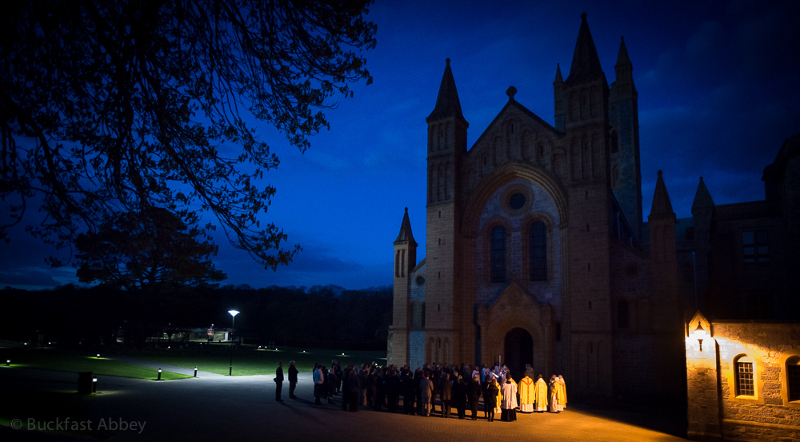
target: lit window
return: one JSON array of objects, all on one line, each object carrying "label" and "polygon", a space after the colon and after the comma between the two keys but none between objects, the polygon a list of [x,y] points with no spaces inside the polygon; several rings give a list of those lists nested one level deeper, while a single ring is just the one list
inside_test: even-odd
[{"label": "lit window", "polygon": [[530,225],[529,238],[530,280],[534,281],[547,281],[547,257],[546,228],[545,223],[541,221],[537,221]]},{"label": "lit window", "polygon": [[800,356],[796,356],[789,359],[786,366],[787,372],[788,396],[789,401],[800,401]]},{"label": "lit window", "polygon": [[744,260],[745,263],[754,263],[758,262],[763,263],[769,262],[768,232],[764,230],[760,231],[750,232],[743,232],[742,236]]},{"label": "lit window", "polygon": [[490,258],[491,266],[491,282],[505,282],[506,278],[506,229],[502,226],[497,226],[491,229],[491,254]]},{"label": "lit window", "polygon": [[751,358],[745,357],[740,357],[735,363],[736,389],[736,396],[755,396],[754,381],[754,364]]}]

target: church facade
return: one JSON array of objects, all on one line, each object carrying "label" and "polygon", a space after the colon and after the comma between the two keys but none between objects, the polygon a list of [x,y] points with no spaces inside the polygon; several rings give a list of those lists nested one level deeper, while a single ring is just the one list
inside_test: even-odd
[{"label": "church facade", "polygon": [[395,245],[393,322],[388,343],[388,363],[416,367],[426,363],[506,364],[518,374],[528,362],[542,375],[563,374],[570,386],[570,394],[624,399],[636,395],[681,399],[685,393],[684,334],[684,309],[678,287],[675,234],[676,219],[660,171],[648,222],[642,220],[637,94],[625,41],[620,42],[614,82],[608,85],[584,13],[567,79],[557,66],[554,84],[554,126],[548,123],[515,100],[516,88],[508,88],[508,102],[471,148],[467,148],[468,122],[463,115],[449,59],[446,64],[435,107],[427,119],[427,195],[425,260],[417,262],[411,221],[406,210]]}]

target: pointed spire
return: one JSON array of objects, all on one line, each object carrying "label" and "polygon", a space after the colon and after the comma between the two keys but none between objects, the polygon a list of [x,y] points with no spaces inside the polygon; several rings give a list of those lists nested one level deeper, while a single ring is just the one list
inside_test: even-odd
[{"label": "pointed spire", "polygon": [[557,63],[557,68],[554,84],[558,83],[562,83],[563,81],[562,73],[561,72],[559,63]]},{"label": "pointed spire", "polygon": [[413,238],[408,211],[406,206],[404,216],[401,225],[400,231],[398,236],[394,243],[396,244],[399,242],[408,242],[415,246],[417,245]]},{"label": "pointed spire", "polygon": [[587,15],[584,12],[581,16],[582,20],[570,70],[570,73],[567,79],[567,83],[580,83],[584,81],[593,79],[603,74],[597,51],[586,20]]},{"label": "pointed spire", "polygon": [[466,121],[463,116],[461,107],[454,79],[450,65],[450,59],[446,58],[446,65],[439,91],[435,107],[431,114],[427,117],[426,121],[429,122],[433,120],[454,116],[466,123]]},{"label": "pointed spire", "polygon": [[658,176],[651,208],[650,216],[657,215],[674,215],[674,213],[668,193],[662,177],[662,171],[658,169]]},{"label": "pointed spire", "polygon": [[624,40],[624,36],[622,36],[618,54],[618,58],[615,67],[626,65],[631,65],[631,63],[626,46]]},{"label": "pointed spire", "polygon": [[694,200],[692,206],[693,213],[696,208],[701,208],[714,207],[715,205],[711,196],[704,182],[701,176],[700,179]]}]

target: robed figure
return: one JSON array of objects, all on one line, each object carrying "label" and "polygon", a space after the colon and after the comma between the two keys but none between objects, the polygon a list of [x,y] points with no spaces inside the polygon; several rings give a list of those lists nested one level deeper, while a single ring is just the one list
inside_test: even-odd
[{"label": "robed figure", "polygon": [[501,416],[501,420],[510,422],[516,420],[517,397],[517,389],[516,384],[513,383],[510,377],[502,387],[503,399],[501,407],[502,409]]},{"label": "robed figure", "polygon": [[559,390],[558,398],[559,410],[563,411],[566,407],[567,399],[566,387],[565,382],[562,375],[558,375],[557,382]]},{"label": "robed figure", "polygon": [[519,384],[520,406],[520,411],[524,413],[529,413],[534,411],[535,393],[535,383],[526,373],[525,375]]},{"label": "robed figure", "polygon": [[542,375],[539,375],[534,387],[535,404],[535,412],[543,412],[547,411],[548,401],[548,389],[547,382],[544,381]]},{"label": "robed figure", "polygon": [[558,404],[558,385],[555,374],[554,376],[553,374],[548,385],[549,403],[549,411],[555,413],[561,413]]}]

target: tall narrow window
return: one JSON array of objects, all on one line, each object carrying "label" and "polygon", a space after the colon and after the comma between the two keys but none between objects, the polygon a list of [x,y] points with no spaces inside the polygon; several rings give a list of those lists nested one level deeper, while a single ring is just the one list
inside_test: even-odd
[{"label": "tall narrow window", "polygon": [[618,327],[622,329],[628,329],[630,321],[629,309],[629,305],[627,300],[620,300],[618,303],[618,311],[617,313]]},{"label": "tall narrow window", "polygon": [[748,357],[740,357],[735,363],[736,389],[736,396],[755,396],[754,381],[754,365],[752,359]]},{"label": "tall narrow window", "polygon": [[769,262],[768,231],[763,231],[747,232],[742,233],[744,261],[746,263],[765,263]]},{"label": "tall narrow window", "polygon": [[786,366],[787,372],[788,396],[789,401],[800,401],[800,357],[795,356],[789,359]]},{"label": "tall narrow window", "polygon": [[546,227],[543,221],[537,221],[530,225],[529,240],[530,276],[531,281],[547,281],[547,254]]},{"label": "tall narrow window", "polygon": [[506,279],[506,229],[502,226],[497,226],[491,229],[491,244],[490,251],[491,255],[490,259],[491,263],[491,282],[504,282]]}]

